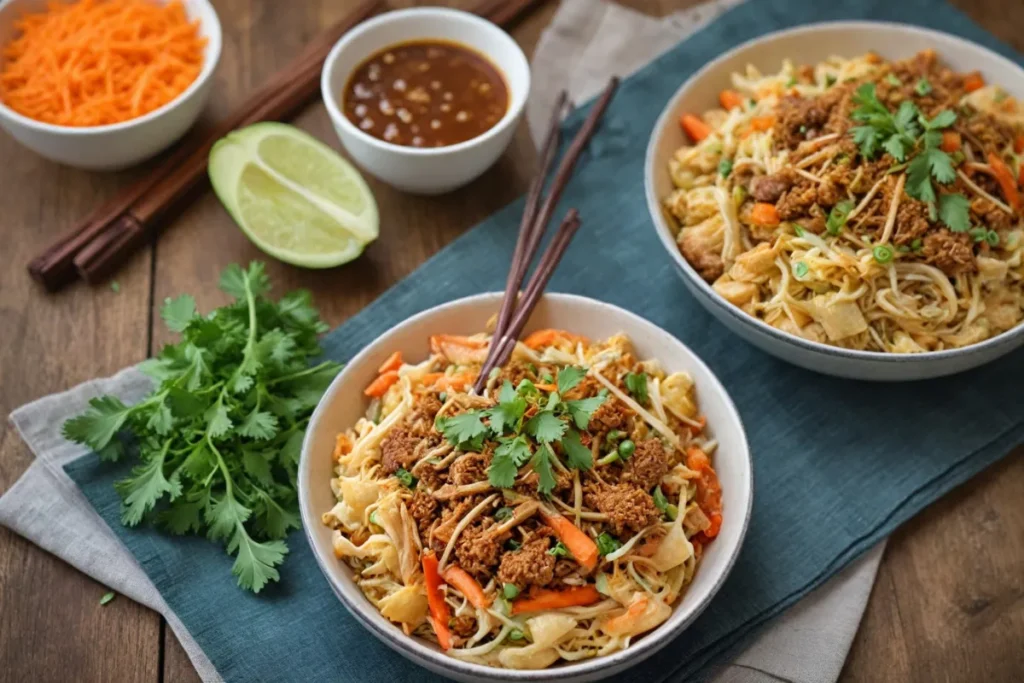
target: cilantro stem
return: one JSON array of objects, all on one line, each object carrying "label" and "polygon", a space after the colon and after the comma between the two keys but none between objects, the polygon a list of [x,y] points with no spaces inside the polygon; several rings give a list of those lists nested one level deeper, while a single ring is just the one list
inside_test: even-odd
[{"label": "cilantro stem", "polygon": [[273,386],[279,383],[289,381],[314,374],[327,367],[333,364],[333,361],[324,361],[319,364],[308,368],[304,370],[293,373],[289,375],[282,376],[266,382],[267,387]]}]

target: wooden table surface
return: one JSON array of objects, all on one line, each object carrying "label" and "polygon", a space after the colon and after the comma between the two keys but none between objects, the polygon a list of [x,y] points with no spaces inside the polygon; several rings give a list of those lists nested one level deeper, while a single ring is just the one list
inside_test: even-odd
[{"label": "wooden table surface", "polygon": [[[61,230],[132,179],[133,173],[102,174],[73,170],[45,161],[0,135],[0,190],[4,202],[0,230],[5,266],[0,272],[0,413],[144,359],[170,339],[155,311],[166,296],[194,293],[202,311],[224,302],[215,284],[224,265],[266,257],[248,242],[208,190],[150,247],[137,255],[116,277],[121,288],[76,286],[58,295],[47,295],[27,276],[23,265]],[[984,681],[994,683],[1024,680],[1024,450],[1019,450],[935,504],[897,532],[889,543],[870,602],[842,675],[841,681]],[[97,602],[108,589],[7,530],[0,528],[0,681],[161,682],[199,680],[179,644],[159,615],[122,597],[102,608]],[[382,236],[355,264],[324,272],[304,271],[271,261],[267,265],[277,292],[306,286],[329,324],[341,323],[458,235],[524,191],[535,156],[524,127],[507,154],[477,182],[448,196],[427,199],[408,196],[371,179],[381,212]],[[342,17],[346,1],[316,0],[299,3],[258,0],[214,0],[224,28],[224,47],[209,115],[218,118],[294,55],[320,28]],[[956,4],[1002,39],[1024,52],[1024,4],[1017,0],[956,0]],[[30,463],[31,455],[9,423],[0,420],[0,492],[10,487]],[[529,54],[558,5],[554,0],[519,23],[512,32]],[[314,104],[296,122],[333,146],[339,146],[322,105]],[[694,4],[694,0],[623,0],[625,4],[658,16]],[[392,0],[393,7],[412,3]]]}]

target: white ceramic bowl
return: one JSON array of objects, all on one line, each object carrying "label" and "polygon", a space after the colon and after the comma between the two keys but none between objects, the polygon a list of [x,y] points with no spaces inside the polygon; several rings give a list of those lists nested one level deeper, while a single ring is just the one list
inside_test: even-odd
[{"label": "white ceramic bowl", "polygon": [[[207,39],[204,64],[195,81],[172,101],[159,108],[140,117],[120,123],[93,127],[69,127],[40,122],[17,113],[0,102],[0,126],[26,147],[51,160],[78,168],[97,170],[119,169],[133,165],[155,155],[172,144],[190,128],[205,106],[212,83],[211,77],[220,57],[222,38],[221,28],[217,14],[208,0],[182,0],[189,17],[200,21],[200,34]],[[0,46],[6,45],[16,34],[13,23],[24,13],[43,11],[49,0],[6,0],[0,3]]]},{"label": "white ceramic bowl", "polygon": [[[343,145],[356,162],[374,176],[404,191],[421,194],[438,194],[452,190],[475,179],[494,163],[508,146],[523,111],[530,89],[530,70],[526,58],[514,40],[498,26],[475,15],[451,9],[425,7],[388,12],[363,23],[349,32],[335,45],[325,62],[321,78],[322,96],[333,125]],[[361,130],[345,117],[339,106],[339,101],[352,73],[369,56],[391,45],[416,39],[440,39],[463,44],[486,56],[501,71],[509,91],[508,108],[503,118],[483,134],[461,143],[437,148],[418,148],[393,144],[376,138]]]},{"label": "white ceramic bowl", "polygon": [[814,64],[832,55],[855,56],[872,50],[890,59],[906,58],[926,48],[933,48],[947,64],[957,71],[980,70],[988,83],[998,83],[1014,96],[1024,99],[1024,70],[1012,62],[979,45],[945,33],[902,24],[852,21],[809,25],[770,34],[745,43],[705,66],[684,83],[670,100],[652,131],[645,162],[645,183],[648,206],[657,232],[684,282],[697,300],[729,329],[761,349],[791,363],[826,374],[876,381],[904,381],[949,375],[985,364],[1024,344],[1024,325],[998,336],[965,348],[918,354],[893,354],[848,350],[810,341],[781,331],[744,312],[721,298],[681,255],[660,204],[673,188],[667,161],[678,147],[688,143],[677,122],[683,112],[702,112],[717,106],[717,93],[730,82],[730,74],[752,63],[768,73],[778,69],[785,58],[797,64]]},{"label": "white ceramic bowl", "polygon": [[616,306],[573,295],[547,293],[539,303],[525,331],[557,326],[598,340],[623,331],[630,337],[640,358],[658,359],[667,371],[688,371],[694,379],[702,413],[707,416],[709,430],[720,442],[713,460],[723,488],[723,527],[718,537],[706,549],[694,579],[667,622],[634,642],[628,649],[603,657],[536,671],[507,670],[466,663],[445,655],[430,642],[404,635],[400,629],[381,616],[353,582],[349,566],[334,556],[330,529],[321,523],[321,515],[336,503],[328,482],[332,477],[332,453],[337,433],[352,425],[367,409],[363,388],[375,377],[378,366],[396,349],[411,361],[429,356],[428,337],[436,333],[471,334],[480,332],[501,303],[501,293],[488,293],[460,299],[423,312],[390,329],[350,361],[328,389],[314,413],[306,433],[298,473],[300,508],[306,534],[314,553],[333,590],[353,616],[386,645],[431,671],[463,681],[574,681],[593,680],[616,674],[648,657],[683,631],[703,610],[724,582],[736,559],[747,528],[752,504],[752,465],[741,419],[726,391],[705,364],[682,343],[653,324]]}]

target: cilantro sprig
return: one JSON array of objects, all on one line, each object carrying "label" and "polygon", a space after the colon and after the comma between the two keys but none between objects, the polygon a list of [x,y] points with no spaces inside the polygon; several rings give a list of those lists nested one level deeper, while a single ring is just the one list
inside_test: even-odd
[{"label": "cilantro sprig", "polygon": [[[591,450],[583,444],[580,430],[586,429],[592,415],[607,398],[605,390],[596,396],[568,401],[561,398],[577,387],[586,375],[586,369],[567,365],[560,370],[554,383],[556,388],[545,396],[532,382],[523,379],[516,388],[507,379],[499,391],[497,404],[487,409],[467,412],[451,417],[440,418],[436,425],[447,440],[462,451],[480,451],[487,440],[497,441],[487,477],[494,487],[511,488],[520,468],[529,463],[538,476],[538,491],[548,495],[556,485],[553,466],[556,455],[553,447],[557,444],[565,455],[567,467],[584,470],[593,467]],[[535,409],[529,418],[524,418],[531,406]]]},{"label": "cilantro sprig", "polygon": [[[302,440],[311,412],[341,366],[328,360],[310,367],[309,360],[321,354],[316,337],[325,330],[307,292],[291,292],[276,302],[265,297],[271,286],[261,263],[254,262],[246,269],[232,264],[220,278],[220,288],[236,300],[206,316],[198,315],[193,297],[186,295],[166,301],[160,313],[168,328],[181,334],[180,340],[140,367],[157,382],[150,396],[131,407],[112,395],[93,398],[88,412],[64,422],[64,437],[93,449],[104,460],[117,460],[129,454],[137,463],[129,477],[114,484],[122,499],[122,523],[132,527],[146,520],[174,533],[205,533],[210,539],[224,542],[227,552],[236,557],[232,571],[241,587],[258,593],[268,582],[280,580],[277,568],[287,555],[286,534],[300,526],[296,498],[296,473]],[[124,431],[132,435],[133,448],[121,436]]]},{"label": "cilantro sprig", "polygon": [[[901,164],[906,162],[906,194],[929,205],[930,219],[940,221],[954,232],[966,232],[971,228],[968,199],[959,193],[937,193],[935,184],[948,185],[956,179],[956,163],[950,154],[941,149],[943,130],[953,125],[957,119],[956,112],[944,109],[929,121],[911,100],[903,101],[894,115],[877,97],[875,83],[865,83],[858,88],[853,98],[858,107],[850,116],[862,124],[851,128],[851,134],[863,157],[873,159],[883,149]],[[914,89],[918,95],[925,95],[931,92],[931,85],[923,78]]]}]

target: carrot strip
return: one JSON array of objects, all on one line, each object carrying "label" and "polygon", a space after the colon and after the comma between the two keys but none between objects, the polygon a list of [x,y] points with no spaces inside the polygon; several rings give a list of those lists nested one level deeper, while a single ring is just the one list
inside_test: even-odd
[{"label": "carrot strip", "polygon": [[491,602],[485,594],[483,589],[477,581],[467,572],[461,568],[455,565],[450,565],[443,573],[442,577],[445,582],[453,586],[461,592],[473,606],[484,609],[490,606]]},{"label": "carrot strip", "polygon": [[548,510],[542,507],[540,513],[543,520],[555,533],[564,544],[578,563],[590,572],[598,565],[599,552],[596,544],[590,537],[562,515]]},{"label": "carrot strip", "polygon": [[743,101],[743,97],[737,92],[730,90],[722,90],[719,95],[719,101],[723,108],[727,110],[742,107]]},{"label": "carrot strip", "polygon": [[772,204],[762,202],[754,203],[751,212],[751,219],[755,224],[763,226],[775,226],[779,224],[781,220],[776,207]]},{"label": "carrot strip", "polygon": [[450,611],[441,590],[442,580],[438,570],[439,562],[433,551],[423,554],[422,562],[431,623],[442,649],[447,650],[452,647],[452,636],[448,625],[450,617]]},{"label": "carrot strip", "polygon": [[962,142],[960,134],[955,131],[947,130],[942,132],[942,141],[940,144],[940,149],[945,152],[950,153],[956,152],[961,148]]},{"label": "carrot strip", "polygon": [[76,127],[103,125],[129,120],[155,110],[179,96],[197,77],[204,59],[206,39],[199,35],[199,21],[190,21],[180,0],[163,3],[141,0],[80,0],[68,3],[51,2],[44,11],[24,15],[14,22],[15,36],[3,49],[0,72],[0,101],[21,114],[43,122]]},{"label": "carrot strip", "polygon": [[1020,154],[1024,154],[1024,132],[1016,136],[1014,140],[1013,147],[1015,153]]},{"label": "carrot strip", "polygon": [[523,344],[532,349],[537,349],[553,345],[561,341],[580,342],[587,342],[586,338],[571,333],[563,330],[551,329],[544,329],[533,332],[523,340]]},{"label": "carrot strip", "polygon": [[775,120],[773,116],[759,116],[751,118],[751,128],[752,130],[761,132],[769,130],[773,127]]},{"label": "carrot strip", "polygon": [[535,387],[540,390],[545,391],[552,392],[557,390],[557,386],[553,384],[535,384]]},{"label": "carrot strip", "polygon": [[397,371],[403,364],[403,359],[401,351],[394,351],[388,358],[378,369],[378,374],[383,374],[390,371]]},{"label": "carrot strip", "polygon": [[685,133],[690,137],[692,141],[698,142],[708,137],[712,132],[711,128],[698,117],[691,114],[683,114],[680,119],[680,124]]},{"label": "carrot strip", "polygon": [[1016,211],[1020,211],[1021,207],[1021,198],[1016,186],[1017,182],[1008,166],[994,153],[990,152],[987,157],[989,164],[992,168],[1003,194],[1007,201]]},{"label": "carrot strip", "polygon": [[711,539],[718,535],[722,524],[722,492],[720,482],[707,454],[700,447],[692,446],[686,450],[686,467],[697,472],[702,476],[696,480],[697,488],[695,500],[700,508],[710,520],[711,526],[703,532],[707,538]]},{"label": "carrot strip", "polygon": [[985,81],[979,72],[976,71],[965,76],[963,83],[964,87],[967,92],[973,92],[985,86]]},{"label": "carrot strip", "polygon": [[623,632],[625,633],[630,631],[630,627],[644,612],[647,608],[648,604],[648,598],[644,595],[642,595],[630,605],[626,612],[616,616],[607,618],[602,625],[602,629],[610,633]]},{"label": "carrot strip", "polygon": [[364,394],[368,396],[379,398],[383,396],[391,386],[398,382],[399,376],[397,371],[384,372],[366,387]]},{"label": "carrot strip", "polygon": [[603,597],[592,583],[561,590],[537,590],[525,597],[513,601],[511,612],[513,616],[521,613],[541,611],[579,606],[586,606],[600,601]]}]

